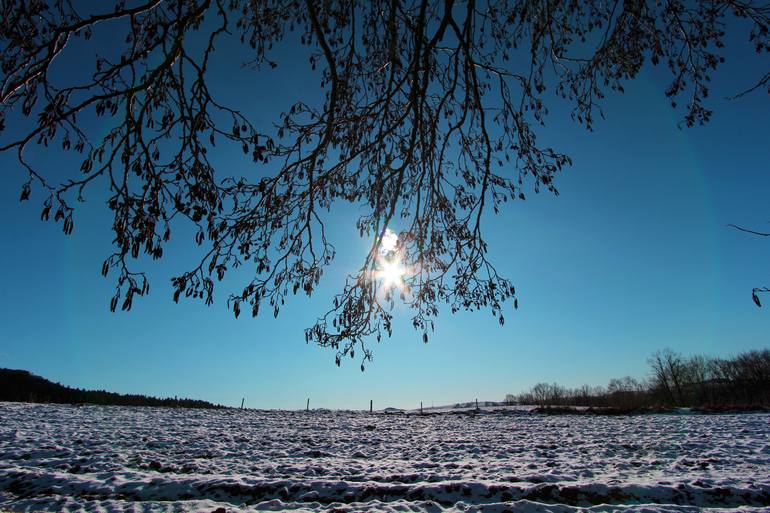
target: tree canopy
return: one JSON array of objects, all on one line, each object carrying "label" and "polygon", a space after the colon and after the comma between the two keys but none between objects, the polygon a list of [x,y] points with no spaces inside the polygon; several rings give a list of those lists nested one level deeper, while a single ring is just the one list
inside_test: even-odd
[{"label": "tree canopy", "polygon": [[[311,295],[336,252],[324,229],[327,213],[341,202],[356,204],[363,212],[355,222],[361,236],[371,238],[371,246],[358,269],[350,274],[326,313],[305,331],[307,341],[335,349],[337,362],[359,350],[364,362],[373,356],[366,341],[392,332],[392,303],[397,300],[409,306],[413,324],[426,342],[442,303],[455,311],[488,309],[504,324],[503,305],[517,302],[514,285],[490,263],[482,227],[486,211],[499,212],[507,201],[522,201],[531,190],[556,192],[555,177],[572,162],[568,156],[537,141],[538,128],[545,123],[550,103],[560,98],[569,106],[573,120],[591,130],[608,91],[620,91],[649,62],[670,71],[670,83],[665,92],[687,126],[709,122],[709,79],[722,62],[727,25],[741,29],[758,55],[770,52],[770,6],[754,1],[688,1],[372,0],[166,0],[98,2],[78,7],[68,0],[2,1],[0,28],[1,65],[0,151],[13,152],[27,177],[20,199],[41,198],[41,219],[61,222],[64,233],[72,233],[78,201],[89,188],[107,190],[115,247],[103,265],[102,274],[116,278],[116,291],[109,308],[129,310],[135,298],[149,292],[148,280],[136,260],[142,253],[161,259],[173,233],[188,222],[201,249],[198,265],[173,277],[173,298],[190,297],[212,304],[216,281],[236,267],[247,265],[252,277],[226,300],[236,317],[245,309],[255,316],[266,305],[277,316],[287,296],[300,291]],[[300,97],[270,126],[263,126],[211,92],[209,67],[226,39],[236,38],[251,55],[246,64],[254,79],[278,64],[273,45],[283,42],[305,47],[310,67],[320,75],[321,101]],[[218,168],[210,156],[236,148],[267,172],[254,181]],[[79,170],[42,169],[26,156],[32,145],[50,152],[75,152],[83,156]],[[81,64],[80,75],[56,69],[58,61],[75,46],[99,56]],[[119,56],[102,54],[95,33],[107,30],[119,43]],[[736,84],[736,95],[769,88],[770,72],[759,73],[754,84]],[[107,134],[88,130],[89,115],[109,119]],[[404,230],[392,232],[395,220]]]}]

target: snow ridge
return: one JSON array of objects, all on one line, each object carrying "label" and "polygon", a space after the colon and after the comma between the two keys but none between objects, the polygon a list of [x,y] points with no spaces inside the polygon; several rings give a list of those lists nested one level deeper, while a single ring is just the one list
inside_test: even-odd
[{"label": "snow ridge", "polygon": [[147,511],[214,511],[223,506],[227,512],[268,510],[313,511],[471,511],[562,512],[585,511],[770,511],[770,415],[543,416],[539,415],[391,415],[356,412],[306,412],[44,405],[0,403],[0,509],[12,511]]}]

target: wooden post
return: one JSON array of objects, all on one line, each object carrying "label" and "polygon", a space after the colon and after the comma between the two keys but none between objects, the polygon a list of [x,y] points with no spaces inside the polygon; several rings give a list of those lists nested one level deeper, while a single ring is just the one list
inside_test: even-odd
[{"label": "wooden post", "polygon": [[245,398],[242,398],[241,407],[241,409],[244,409],[244,406]]},{"label": "wooden post", "polygon": [[423,412],[423,404],[421,400],[420,407],[420,413],[422,416]]},{"label": "wooden post", "polygon": [[309,411],[309,400],[310,400],[308,397],[306,407],[306,411]]},{"label": "wooden post", "polygon": [[478,400],[476,397],[476,410],[478,410],[479,409]]},{"label": "wooden post", "polygon": [[373,401],[374,400],[370,399],[370,413],[374,412],[373,411]]}]

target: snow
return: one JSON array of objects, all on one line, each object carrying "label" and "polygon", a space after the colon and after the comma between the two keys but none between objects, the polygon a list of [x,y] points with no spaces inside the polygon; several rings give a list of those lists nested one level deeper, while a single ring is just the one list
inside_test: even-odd
[{"label": "snow", "polygon": [[649,512],[770,511],[770,415],[708,415],[566,416],[529,414],[526,410],[455,415],[311,411],[203,410],[159,408],[45,405],[0,403],[0,511],[71,512],[215,512],[285,511],[300,512],[509,512],[644,511]]}]

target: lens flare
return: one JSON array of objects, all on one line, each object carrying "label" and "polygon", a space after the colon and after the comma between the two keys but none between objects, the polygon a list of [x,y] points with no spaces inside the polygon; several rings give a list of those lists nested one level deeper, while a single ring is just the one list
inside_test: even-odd
[{"label": "lens flare", "polygon": [[383,233],[380,243],[379,254],[377,260],[377,268],[373,275],[380,283],[384,291],[388,291],[394,288],[401,290],[404,288],[404,275],[408,272],[403,264],[402,257],[397,250],[398,244],[398,236],[395,232],[388,228]]},{"label": "lens flare", "polygon": [[389,228],[387,228],[383,234],[380,245],[380,253],[384,255],[391,252],[395,251],[398,241],[398,235]]},{"label": "lens flare", "polygon": [[377,271],[377,276],[381,281],[382,285],[386,290],[394,287],[400,289],[403,287],[403,277],[406,273],[406,269],[400,261],[396,260],[390,260],[386,258],[381,258],[379,264],[379,268]]}]

